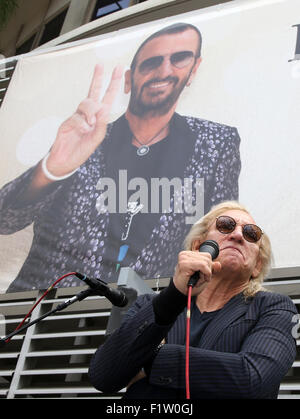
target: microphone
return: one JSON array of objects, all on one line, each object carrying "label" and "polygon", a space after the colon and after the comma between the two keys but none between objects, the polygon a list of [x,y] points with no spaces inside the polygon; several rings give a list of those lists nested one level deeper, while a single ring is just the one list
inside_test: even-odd
[{"label": "microphone", "polygon": [[[206,241],[202,243],[199,249],[199,252],[205,252],[210,254],[213,260],[217,258],[219,254],[219,247],[217,242],[213,240],[206,240]],[[188,287],[190,286],[194,287],[195,285],[199,279],[199,271],[197,271],[191,276],[188,283]]]},{"label": "microphone", "polygon": [[125,293],[117,289],[110,288],[105,282],[97,278],[98,279],[89,278],[84,275],[80,273],[76,272],[75,274],[78,278],[86,283],[89,287],[93,289],[95,293],[99,295],[104,296],[114,305],[119,307],[123,307],[127,305],[128,301],[127,297],[126,297]]}]

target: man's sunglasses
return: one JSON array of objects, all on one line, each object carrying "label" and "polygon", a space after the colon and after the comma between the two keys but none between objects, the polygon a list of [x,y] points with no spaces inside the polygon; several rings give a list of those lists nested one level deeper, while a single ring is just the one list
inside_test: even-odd
[{"label": "man's sunglasses", "polygon": [[[246,224],[242,226],[242,232],[244,239],[250,242],[254,243],[259,241],[263,233],[261,229],[257,225],[253,224]],[[236,227],[237,223],[236,222],[232,217],[228,216],[219,216],[216,220],[216,227],[218,231],[224,234],[228,234],[234,231]]]},{"label": "man's sunglasses", "polygon": [[[172,65],[179,69],[183,68],[190,64],[193,59],[195,55],[192,51],[180,51],[170,55],[170,61]],[[153,56],[143,61],[138,67],[140,73],[144,75],[160,67],[164,60],[168,56]]]}]

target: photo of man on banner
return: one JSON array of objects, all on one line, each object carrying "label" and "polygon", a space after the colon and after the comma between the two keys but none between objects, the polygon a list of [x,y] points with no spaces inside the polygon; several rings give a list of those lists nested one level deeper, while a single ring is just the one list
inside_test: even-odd
[{"label": "photo of man on banner", "polygon": [[[121,266],[131,266],[143,279],[172,275],[178,255],[190,226],[214,205],[226,200],[239,199],[238,182],[241,166],[239,150],[240,140],[237,129],[223,124],[177,113],[176,108],[183,89],[190,87],[201,63],[202,36],[197,27],[186,23],[175,23],[152,34],[140,45],[125,75],[124,93],[130,94],[128,109],[116,121],[109,123],[111,109],[120,88],[123,71],[119,66],[114,69],[104,96],[99,99],[103,78],[103,64],[96,65],[87,96],[79,105],[75,113],[62,123],[49,153],[36,165],[2,188],[0,192],[0,235],[12,234],[34,223],[34,236],[29,254],[16,278],[8,288],[9,292],[22,290],[47,288],[50,281],[66,272],[79,271],[107,282],[116,282]],[[68,277],[59,286],[81,286],[78,279]]]}]

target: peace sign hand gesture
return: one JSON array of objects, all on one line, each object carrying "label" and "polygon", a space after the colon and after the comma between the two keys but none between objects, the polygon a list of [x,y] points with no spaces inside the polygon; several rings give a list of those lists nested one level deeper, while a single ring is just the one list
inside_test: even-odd
[{"label": "peace sign hand gesture", "polygon": [[63,176],[75,170],[86,161],[101,143],[105,137],[111,109],[119,89],[122,75],[122,69],[118,66],[113,71],[109,85],[101,101],[99,99],[103,76],[103,67],[100,65],[96,65],[87,98],[80,103],[75,113],[65,121],[61,125],[47,161],[47,167],[51,174],[55,176]]}]

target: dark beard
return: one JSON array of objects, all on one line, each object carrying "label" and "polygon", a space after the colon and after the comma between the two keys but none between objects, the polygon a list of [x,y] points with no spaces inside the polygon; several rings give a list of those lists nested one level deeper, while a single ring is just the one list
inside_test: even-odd
[{"label": "dark beard", "polygon": [[[153,117],[163,116],[169,112],[169,111],[177,101],[181,93],[184,88],[189,77],[189,75],[181,84],[177,86],[178,82],[179,81],[177,77],[168,77],[165,79],[153,79],[143,85],[141,89],[140,94],[138,96],[133,80],[132,81],[132,90],[129,105],[129,109],[131,113],[139,117],[143,117],[151,115]],[[174,84],[174,88],[171,94],[163,100],[156,103],[144,103],[141,98],[144,89],[149,85],[154,82],[163,82],[166,81],[172,81]],[[159,92],[156,93],[159,95]]]}]

